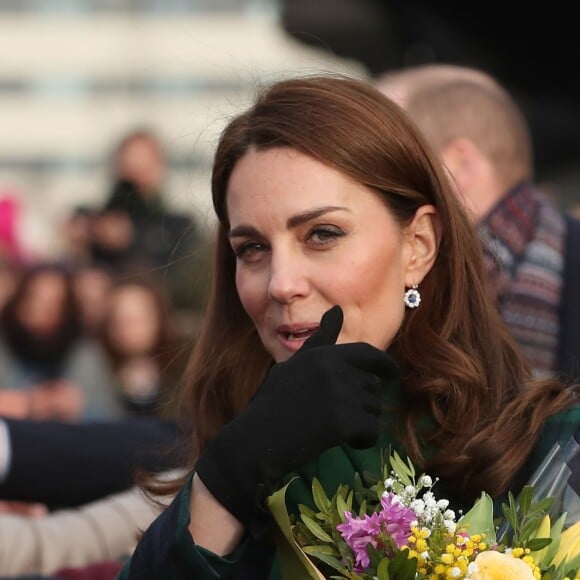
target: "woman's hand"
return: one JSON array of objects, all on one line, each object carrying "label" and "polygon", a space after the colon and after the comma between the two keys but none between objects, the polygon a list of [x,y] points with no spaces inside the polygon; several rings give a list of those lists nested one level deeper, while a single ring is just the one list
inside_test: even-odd
[{"label": "woman's hand", "polygon": [[386,353],[366,343],[335,344],[342,325],[343,317],[341,308],[336,306],[323,315],[319,329],[292,358],[272,367],[245,411],[220,431],[200,457],[196,467],[197,474],[211,493],[222,504],[255,535],[260,535],[269,523],[269,515],[263,506],[263,501],[275,488],[286,474],[297,469],[329,448],[342,444],[363,448],[372,446],[378,438],[381,403],[378,393],[380,380],[399,380],[399,367]]}]

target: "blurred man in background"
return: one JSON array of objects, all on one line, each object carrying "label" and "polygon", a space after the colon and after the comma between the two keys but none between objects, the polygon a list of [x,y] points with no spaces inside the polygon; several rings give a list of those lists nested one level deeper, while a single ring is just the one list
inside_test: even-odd
[{"label": "blurred man in background", "polygon": [[559,375],[568,380],[580,380],[580,311],[576,299],[580,291],[580,223],[561,212],[554,201],[534,185],[533,147],[526,119],[512,97],[493,77],[477,69],[447,65],[425,65],[390,71],[377,77],[375,85],[403,107],[442,156],[458,193],[481,232],[485,245],[489,279],[503,317],[538,377]]}]

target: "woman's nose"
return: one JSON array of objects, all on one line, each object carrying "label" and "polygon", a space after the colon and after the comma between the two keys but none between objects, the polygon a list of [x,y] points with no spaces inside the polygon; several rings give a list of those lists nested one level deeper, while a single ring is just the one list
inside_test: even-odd
[{"label": "woman's nose", "polygon": [[268,292],[270,298],[281,303],[288,303],[297,298],[307,295],[310,287],[308,280],[307,269],[305,264],[296,256],[286,252],[285,255],[273,256],[271,262]]}]

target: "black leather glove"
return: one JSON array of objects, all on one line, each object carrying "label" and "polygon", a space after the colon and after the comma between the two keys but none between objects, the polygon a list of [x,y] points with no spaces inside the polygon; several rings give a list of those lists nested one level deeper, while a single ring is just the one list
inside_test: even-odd
[{"label": "black leather glove", "polygon": [[327,449],[345,443],[357,448],[371,447],[378,438],[381,401],[378,395],[380,379],[393,379],[399,376],[399,367],[386,353],[366,343],[335,344],[343,322],[342,309],[336,306],[324,314],[319,328],[290,359],[272,367],[245,410],[218,433],[200,457],[196,466],[196,473],[216,499],[244,524],[253,535],[260,535],[269,521],[269,515],[263,505],[264,498],[275,489],[285,475],[315,458]]}]

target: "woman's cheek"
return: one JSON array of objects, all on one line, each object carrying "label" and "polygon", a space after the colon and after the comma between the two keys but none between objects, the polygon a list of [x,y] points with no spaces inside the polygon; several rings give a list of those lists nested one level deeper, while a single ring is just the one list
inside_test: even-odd
[{"label": "woman's cheek", "polygon": [[249,276],[244,272],[236,274],[236,288],[242,305],[250,318],[254,319],[264,301],[264,298],[267,294],[267,288],[264,290],[259,280],[255,277]]}]

